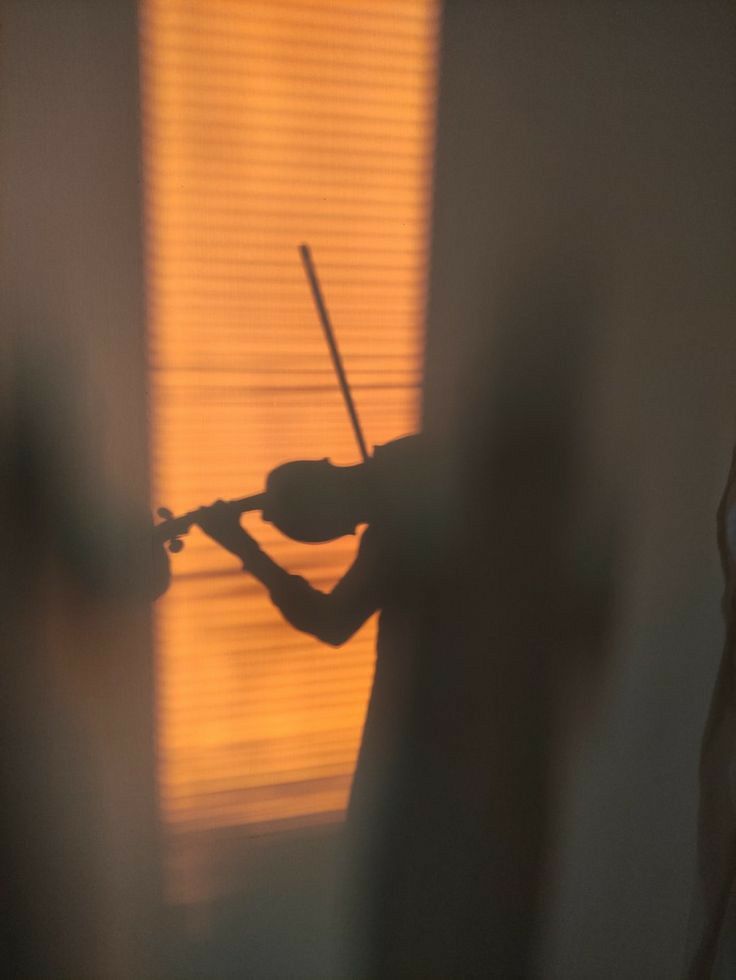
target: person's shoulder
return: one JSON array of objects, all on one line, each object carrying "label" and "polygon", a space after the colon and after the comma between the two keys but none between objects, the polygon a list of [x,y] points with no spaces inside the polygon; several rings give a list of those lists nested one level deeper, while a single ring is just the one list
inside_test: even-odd
[{"label": "person's shoulder", "polygon": [[426,455],[425,440],[421,433],[416,433],[401,437],[385,444],[374,447],[373,459],[376,470],[386,472],[395,472],[405,470],[414,470]]},{"label": "person's shoulder", "polygon": [[376,458],[399,457],[417,451],[422,447],[424,440],[422,433],[411,433],[390,441],[390,442],[374,447],[374,455]]}]

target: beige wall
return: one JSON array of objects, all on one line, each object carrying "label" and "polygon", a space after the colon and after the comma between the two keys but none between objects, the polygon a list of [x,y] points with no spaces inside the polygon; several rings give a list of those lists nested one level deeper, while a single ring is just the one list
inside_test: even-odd
[{"label": "beige wall", "polygon": [[[507,411],[542,417],[563,408],[573,448],[572,493],[580,567],[589,582],[604,569],[611,590],[605,643],[559,665],[565,676],[558,704],[569,755],[556,755],[554,853],[546,897],[545,976],[568,980],[670,980],[680,969],[694,863],[697,751],[722,640],[714,516],[733,441],[735,413],[733,166],[736,159],[733,61],[734,15],[728,3],[477,2],[454,0],[445,5],[425,417],[431,431],[443,433],[454,464],[496,439]],[[543,483],[529,511],[548,507]],[[574,387],[574,404],[561,404]]]},{"label": "beige wall", "polygon": [[148,506],[144,375],[136,4],[130,0],[9,0],[1,5],[2,55],[0,59],[3,319],[7,344],[4,374],[12,383],[10,413],[4,415],[4,460],[12,480],[6,531],[9,602],[4,619],[11,641],[4,655],[4,837],[1,848],[9,869],[8,963],[18,976],[128,979],[152,975],[158,892],[153,762],[152,669],[147,605],[134,598],[141,575],[142,515]]}]

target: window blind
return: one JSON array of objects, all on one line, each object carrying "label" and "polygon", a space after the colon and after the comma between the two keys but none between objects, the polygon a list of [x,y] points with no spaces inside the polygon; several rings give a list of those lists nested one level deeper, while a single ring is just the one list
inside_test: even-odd
[{"label": "window blind", "polygon": [[[415,429],[418,417],[430,202],[438,6],[429,0],[142,0],[141,33],[153,502],[176,511],[261,490],[268,470],[286,459],[330,457],[336,464],[360,461],[298,255],[297,244],[307,241],[312,249],[368,443],[381,444]],[[260,586],[241,572],[235,561],[194,530],[174,562],[174,582],[156,609],[160,791],[163,820],[172,839],[233,827],[271,830],[301,822],[338,819],[345,808],[373,669],[375,623],[371,622],[342,649],[330,649],[285,625]],[[327,591],[355,556],[355,539],[320,545],[295,544],[250,514],[244,523],[279,563]]]}]

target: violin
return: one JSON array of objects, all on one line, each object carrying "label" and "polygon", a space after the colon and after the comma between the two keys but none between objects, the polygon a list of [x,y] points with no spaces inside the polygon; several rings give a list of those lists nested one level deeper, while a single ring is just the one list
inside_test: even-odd
[{"label": "violin", "polygon": [[[153,533],[154,543],[162,545],[168,543],[168,549],[173,553],[178,553],[183,549],[184,543],[180,538],[188,533],[192,526],[196,524],[199,510],[192,510],[176,517],[169,508],[162,507],[157,510],[158,516],[162,518],[162,522],[154,526]],[[238,514],[260,509],[265,494],[261,493],[242,498],[225,502]]]},{"label": "violin", "polygon": [[[263,518],[292,540],[308,543],[326,542],[354,532],[355,524],[342,499],[340,474],[360,469],[363,464],[352,467],[335,466],[328,459],[292,461],[282,464],[269,473],[264,492],[225,502],[236,515],[260,510]],[[164,521],[154,527],[154,541],[160,544],[168,543],[169,550],[176,554],[184,547],[181,539],[197,521],[200,511],[196,509],[176,517],[167,508],[160,508],[157,513]]]},{"label": "violin", "polygon": [[[347,469],[334,466],[328,459],[291,461],[276,467],[268,476],[265,491],[225,502],[238,515],[251,511],[261,511],[264,519],[293,540],[311,543],[330,541],[354,531],[354,525],[346,516],[335,491],[335,481],[330,479],[331,471]],[[322,292],[308,245],[301,244],[299,251],[354,433],[364,463],[368,462],[369,456]],[[166,507],[156,511],[163,522],[154,527],[154,542],[164,545],[167,541],[169,550],[174,553],[181,551],[184,545],[181,539],[197,521],[199,509],[176,516]]]}]

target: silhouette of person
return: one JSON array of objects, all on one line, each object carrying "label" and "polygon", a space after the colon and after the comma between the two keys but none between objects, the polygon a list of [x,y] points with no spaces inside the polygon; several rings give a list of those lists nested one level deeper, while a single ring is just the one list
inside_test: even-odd
[{"label": "silhouette of person", "polygon": [[[348,830],[353,860],[353,900],[351,907],[358,942],[368,941],[356,954],[376,959],[375,948],[384,941],[391,888],[391,824],[409,765],[412,679],[417,656],[419,618],[429,603],[427,592],[437,554],[437,522],[432,512],[434,498],[426,485],[427,451],[423,437],[414,434],[376,448],[372,459],[356,466],[338,467],[324,461],[311,463],[310,486],[293,506],[302,511],[295,519],[302,523],[311,517],[322,525],[331,520],[335,535],[355,533],[357,526],[366,524],[354,562],[331,592],[325,594],[278,565],[241,526],[236,512],[222,501],[200,510],[197,522],[204,532],[241,561],[245,570],[264,584],[275,606],[293,627],[335,647],[347,641],[373,613],[380,612],[375,672],[348,809]],[[266,506],[262,514],[267,521],[270,514]]]}]

